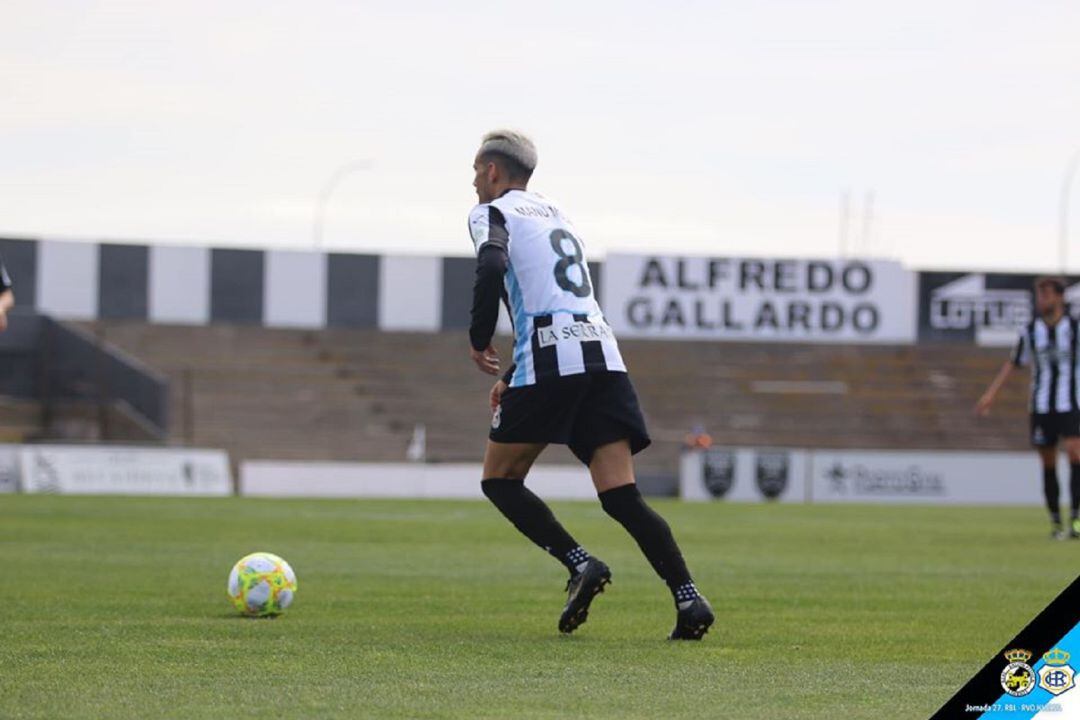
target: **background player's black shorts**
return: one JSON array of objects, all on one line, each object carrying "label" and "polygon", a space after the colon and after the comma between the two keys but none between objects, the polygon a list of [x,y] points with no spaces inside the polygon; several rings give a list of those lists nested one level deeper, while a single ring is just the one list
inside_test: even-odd
[{"label": "background player's black shorts", "polygon": [[1061,413],[1031,414],[1030,424],[1031,430],[1031,444],[1036,447],[1052,447],[1057,445],[1060,439],[1080,436],[1080,412],[1066,412]]},{"label": "background player's black shorts", "polygon": [[545,379],[536,384],[505,389],[492,421],[490,440],[502,443],[544,443],[565,444],[582,463],[588,465],[596,448],[623,439],[629,440],[632,454],[641,451],[651,443],[634,388],[626,372],[594,372]]}]

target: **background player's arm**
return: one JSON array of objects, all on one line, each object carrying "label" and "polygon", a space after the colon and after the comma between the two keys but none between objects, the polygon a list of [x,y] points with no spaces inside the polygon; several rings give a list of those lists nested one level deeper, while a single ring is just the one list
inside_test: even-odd
[{"label": "background player's arm", "polygon": [[0,265],[0,331],[7,329],[7,313],[14,307],[15,303],[14,294],[11,287],[11,281],[1,262]]},{"label": "background player's arm", "polygon": [[978,401],[975,408],[976,412],[979,416],[985,416],[989,414],[991,406],[997,394],[1017,366],[1012,360],[1005,362],[993,380],[988,388]]},{"label": "background player's arm", "polygon": [[985,416],[989,414],[991,406],[996,396],[1015,368],[1025,365],[1030,357],[1030,350],[1027,332],[1022,332],[1018,340],[1011,359],[1004,364],[988,388],[976,403],[975,411],[978,416]]}]

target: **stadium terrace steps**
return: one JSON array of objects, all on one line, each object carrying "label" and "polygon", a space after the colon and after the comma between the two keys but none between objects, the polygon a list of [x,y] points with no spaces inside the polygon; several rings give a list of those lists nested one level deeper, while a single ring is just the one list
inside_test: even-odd
[{"label": "stadium terrace steps", "polygon": [[[101,321],[83,325],[171,377],[173,441],[225,447],[236,460],[251,458],[402,461],[417,423],[425,425],[429,461],[478,461],[483,451],[489,417],[486,398],[493,379],[477,373],[469,359],[466,333],[392,333],[373,330],[299,330],[238,326],[171,326],[119,321]],[[848,346],[639,341],[621,342],[654,437],[654,446],[638,459],[642,474],[674,475],[683,438],[695,423],[701,423],[718,444],[840,448],[1026,449],[1026,382],[1015,378],[1004,390],[991,418],[975,419],[971,407],[1008,354],[1007,350],[952,346]],[[569,452],[555,451],[544,458],[553,462],[574,462]],[[501,337],[496,343],[508,363],[509,340]],[[833,383],[828,393],[813,392],[815,383]],[[191,397],[185,397],[185,374],[190,378]]]},{"label": "stadium terrace steps", "polygon": [[0,443],[21,443],[41,434],[41,404],[34,400],[28,400],[5,397],[0,397]]}]

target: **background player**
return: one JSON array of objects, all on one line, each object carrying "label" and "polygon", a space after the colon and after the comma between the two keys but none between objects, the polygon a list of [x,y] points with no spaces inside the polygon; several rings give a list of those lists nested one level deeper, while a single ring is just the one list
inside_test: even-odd
[{"label": "background player", "polygon": [[7,314],[15,306],[15,300],[12,288],[12,282],[0,257],[0,333],[7,329],[8,321]]},{"label": "background player", "polygon": [[[983,416],[987,415],[998,392],[1016,367],[1032,364],[1030,411],[1030,440],[1041,458],[1045,499],[1052,523],[1052,538],[1080,537],[1080,407],[1077,396],[1080,367],[1078,363],[1078,321],[1066,313],[1064,278],[1040,277],[1035,282],[1036,318],[1022,329],[1011,360],[1006,362],[976,405],[976,412]],[[1059,440],[1064,444],[1070,463],[1071,524],[1067,533],[1062,527],[1059,503],[1060,490],[1057,474],[1057,451]]]},{"label": "background player", "polygon": [[667,523],[646,504],[636,486],[631,456],[650,444],[642,414],[615,339],[596,302],[580,236],[557,204],[526,189],[538,158],[532,141],[517,132],[497,131],[485,135],[474,162],[474,186],[480,203],[469,214],[469,228],[478,256],[470,332],[471,357],[481,371],[496,376],[500,371],[498,354],[490,344],[496,327],[500,299],[506,301],[514,324],[513,364],[491,389],[492,424],[484,460],[483,492],[518,530],[565,565],[570,572],[567,601],[559,621],[560,632],[570,633],[586,620],[590,603],[611,579],[610,569],[601,561],[590,556],[561,525],[544,502],[524,486],[524,479],[536,458],[548,443],[565,444],[589,469],[603,509],[630,533],[674,596],[678,616],[671,639],[701,639],[715,619],[709,603],[698,593]]}]

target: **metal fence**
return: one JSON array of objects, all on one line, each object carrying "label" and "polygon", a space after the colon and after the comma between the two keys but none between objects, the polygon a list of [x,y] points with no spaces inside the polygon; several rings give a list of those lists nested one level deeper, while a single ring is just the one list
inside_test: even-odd
[{"label": "metal fence", "polygon": [[90,333],[61,323],[47,316],[12,312],[9,328],[0,337],[0,394],[39,400],[42,404],[42,426],[47,432],[59,403],[78,402],[97,406],[102,440],[110,438],[107,426],[110,409],[119,409],[140,425],[150,437],[163,441],[167,437],[169,412],[169,388],[167,379],[149,367]]}]

